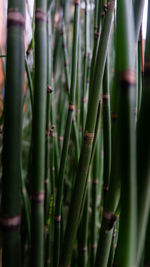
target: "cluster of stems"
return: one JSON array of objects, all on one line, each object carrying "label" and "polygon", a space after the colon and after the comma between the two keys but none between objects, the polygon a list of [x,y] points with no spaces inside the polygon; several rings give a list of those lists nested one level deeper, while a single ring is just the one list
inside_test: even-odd
[{"label": "cluster of stems", "polygon": [[150,217],[150,128],[149,124],[150,102],[150,6],[148,2],[147,17],[147,31],[145,45],[142,34],[142,20],[145,1],[141,0],[97,0],[93,1],[67,0],[56,1],[52,0],[34,0],[33,16],[30,14],[32,29],[32,38],[25,52],[25,32],[26,18],[25,14],[29,8],[29,1],[8,0],[6,53],[0,54],[0,61],[2,59],[5,78],[3,103],[4,109],[0,119],[0,147],[2,171],[1,187],[1,203],[0,224],[1,228],[0,243],[2,250],[2,267],[9,267],[108,267],[116,266],[127,267],[141,267],[150,265],[149,247]]}]

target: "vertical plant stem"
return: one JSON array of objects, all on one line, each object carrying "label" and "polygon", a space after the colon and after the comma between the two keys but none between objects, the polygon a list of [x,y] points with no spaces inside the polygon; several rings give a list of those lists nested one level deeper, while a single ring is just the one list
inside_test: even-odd
[{"label": "vertical plant stem", "polygon": [[30,263],[32,267],[42,267],[44,263],[44,189],[45,155],[45,138],[46,116],[46,102],[47,68],[47,5],[47,0],[36,0],[35,15],[35,77],[34,100],[33,123],[33,161],[32,170],[31,193],[31,258]]},{"label": "vertical plant stem", "polygon": [[108,58],[107,58],[104,75],[103,88],[103,123],[104,141],[104,203],[105,201],[106,193],[108,190],[110,177],[111,159],[111,127],[110,108],[110,101],[109,76],[109,67]]},{"label": "vertical plant stem", "polygon": [[25,1],[8,0],[7,27],[7,53],[6,76],[5,98],[4,107],[4,130],[3,145],[2,164],[3,168],[2,183],[2,197],[1,216],[0,220],[3,231],[3,256],[2,263],[4,267],[19,267],[21,263],[20,258],[21,251],[20,248],[20,233],[21,211],[21,149],[22,127],[22,104],[24,81],[24,50],[25,52],[24,43],[24,33],[25,19],[24,15],[25,9]]},{"label": "vertical plant stem", "polygon": [[[120,138],[119,144],[120,166],[121,188],[121,207],[120,220],[119,235],[117,251],[116,258],[116,262],[119,266],[122,265],[122,256],[124,259],[123,267],[136,266],[136,253],[137,219],[136,212],[137,214],[136,183],[136,142],[135,119],[134,114],[136,93],[135,92],[136,79],[135,75],[134,64],[135,60],[133,52],[134,46],[133,30],[132,9],[132,5],[130,1],[118,1],[117,6],[117,55],[118,67],[117,72],[119,83],[118,82],[119,90],[119,127],[118,129]],[[120,43],[120,36],[122,39],[122,46]]]},{"label": "vertical plant stem", "polygon": [[79,25],[79,23],[80,1],[74,1],[75,6],[74,23],[74,33],[73,40],[72,61],[72,68],[71,81],[71,85],[69,99],[69,106],[66,124],[65,134],[64,137],[63,146],[60,165],[58,180],[58,189],[56,199],[55,220],[55,227],[54,248],[54,260],[53,265],[54,267],[58,266],[59,261],[60,247],[60,236],[61,216],[62,201],[63,195],[64,176],[65,172],[66,162],[68,151],[69,142],[70,138],[73,115],[73,112],[75,108],[75,91],[76,87],[77,67],[78,46]]}]

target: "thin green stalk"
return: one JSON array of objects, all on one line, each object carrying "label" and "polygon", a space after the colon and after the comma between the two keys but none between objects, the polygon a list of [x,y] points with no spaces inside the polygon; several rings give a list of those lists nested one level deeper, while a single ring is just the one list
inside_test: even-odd
[{"label": "thin green stalk", "polygon": [[86,114],[87,98],[86,100],[87,94],[87,72],[88,62],[89,38],[89,34],[88,29],[89,25],[88,10],[88,0],[86,0],[85,3],[85,19],[84,34],[85,38],[84,39],[84,51],[83,68],[83,76],[82,89],[81,106],[81,117],[82,133],[84,133],[85,124],[86,120]]},{"label": "thin green stalk", "polygon": [[[97,201],[98,193],[100,190],[100,179],[101,179],[100,175],[99,160],[100,160],[99,156],[100,150],[99,151],[99,147],[97,144],[93,163],[93,169],[92,188],[92,198],[91,196],[92,203],[92,207],[91,226],[91,237],[90,242],[91,248],[90,261],[91,267],[94,267],[95,263],[96,256],[97,240],[97,230],[98,232],[97,223],[98,211],[97,207],[98,199]],[[102,139],[102,138],[103,137],[99,138]],[[102,162],[102,157],[101,160]],[[100,145],[101,147],[101,144]]]},{"label": "thin green stalk", "polygon": [[32,133],[33,131],[33,150],[32,169],[31,192],[31,255],[30,266],[43,267],[44,261],[44,182],[45,160],[45,138],[46,116],[46,102],[47,68],[47,5],[47,0],[36,0],[35,15],[35,77],[34,100],[33,123]]},{"label": "thin green stalk", "polygon": [[2,179],[2,192],[1,213],[1,217],[0,219],[3,232],[3,245],[2,243],[3,254],[2,263],[4,267],[19,267],[21,263],[20,258],[21,253],[20,234],[21,210],[21,154],[22,122],[22,103],[24,83],[24,50],[25,52],[24,43],[24,33],[25,19],[24,15],[25,9],[25,1],[8,0],[7,25],[7,52],[6,75],[5,100],[4,101],[4,131],[3,142],[2,165],[3,170]]},{"label": "thin green stalk", "polygon": [[52,77],[51,79],[52,73],[52,68],[51,47],[51,39],[50,41],[51,35],[51,28],[50,11],[48,12],[47,31],[47,93],[46,112],[46,131],[45,150],[45,224],[48,219],[50,192],[50,134],[52,130],[50,130],[50,103],[51,83]]},{"label": "thin green stalk", "polygon": [[[118,66],[117,71],[119,91],[119,104],[118,113],[119,125],[118,129],[119,135],[119,145],[120,167],[121,189],[121,197],[120,208],[121,206],[120,219],[119,234],[117,250],[116,257],[116,264],[123,267],[134,266],[136,265],[136,249],[137,241],[136,243],[137,229],[137,216],[136,181],[136,138],[135,119],[134,114],[136,94],[135,91],[136,80],[134,66],[135,59],[133,55],[134,47],[133,29],[132,10],[132,5],[131,1],[122,0],[117,2],[117,58]],[[122,41],[120,43],[120,37]]]},{"label": "thin green stalk", "polygon": [[97,64],[97,71],[95,71],[93,82],[92,87],[93,85],[93,94],[89,101],[88,111],[86,124],[83,144],[82,146],[79,163],[76,179],[75,185],[70,206],[67,225],[65,235],[60,266],[66,267],[70,263],[73,246],[78,226],[78,222],[80,214],[83,196],[84,193],[88,170],[92,149],[96,119],[97,116],[98,102],[100,94],[105,64],[109,39],[112,22],[113,13],[114,5],[113,1],[109,3],[108,11],[105,18],[98,51],[97,61],[96,66]]},{"label": "thin green stalk", "polygon": [[110,177],[111,161],[111,127],[110,108],[110,97],[109,78],[109,67],[108,58],[107,58],[104,75],[103,86],[103,123],[104,141],[104,203],[106,196],[105,195],[108,190]]},{"label": "thin green stalk", "polygon": [[71,131],[72,121],[75,102],[76,76],[77,78],[77,65],[78,45],[79,25],[79,23],[80,1],[74,1],[75,5],[74,24],[73,46],[72,55],[72,68],[71,81],[71,85],[69,99],[69,106],[66,124],[63,146],[60,165],[58,180],[58,189],[56,199],[55,221],[55,227],[54,248],[54,261],[53,263],[54,267],[58,266],[59,261],[60,247],[60,236],[61,216],[62,201],[63,195],[64,175],[65,172],[66,162],[68,151],[69,142]]}]

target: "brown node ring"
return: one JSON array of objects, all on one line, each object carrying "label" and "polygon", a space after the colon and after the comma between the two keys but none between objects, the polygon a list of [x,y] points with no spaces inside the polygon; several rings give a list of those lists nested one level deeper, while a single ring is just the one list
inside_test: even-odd
[{"label": "brown node ring", "polygon": [[39,192],[41,193],[32,194],[30,198],[32,202],[34,202],[38,204],[39,203],[43,203],[44,201],[44,192]]},{"label": "brown node ring", "polygon": [[94,185],[98,185],[99,181],[98,179],[94,179],[93,182]]},{"label": "brown node ring", "polygon": [[136,74],[134,70],[129,70],[131,69],[127,70],[126,70],[121,73],[121,77],[120,79],[121,85],[126,86],[132,86],[133,84],[133,87],[136,83]]},{"label": "brown node ring", "polygon": [[115,120],[113,121],[117,120],[118,116],[116,112],[112,112],[112,120]]},{"label": "brown node ring", "polygon": [[55,218],[54,218],[56,223],[60,223],[61,221],[61,216],[55,216]]},{"label": "brown node ring", "polygon": [[84,143],[87,144],[91,144],[93,141],[94,137],[94,133],[89,133],[86,131],[84,135]]},{"label": "brown node ring", "polygon": [[74,4],[77,5],[81,4],[80,3],[80,0],[74,0]]},{"label": "brown node ring", "polygon": [[108,94],[104,94],[103,97],[103,101],[108,101],[110,99],[110,95]]},{"label": "brown node ring", "polygon": [[69,111],[73,112],[75,109],[75,105],[73,104],[69,104]]},{"label": "brown node ring", "polygon": [[11,26],[18,26],[24,28],[25,26],[25,18],[22,13],[14,9],[8,9],[7,20],[8,27]]},{"label": "brown node ring", "polygon": [[47,22],[47,13],[39,9],[36,9],[35,14],[35,20],[38,22],[39,21],[43,22]]},{"label": "brown node ring", "polygon": [[49,85],[47,87],[47,91],[48,93],[52,93],[53,91],[52,87]]},{"label": "brown node ring", "polygon": [[19,215],[14,217],[10,217],[3,215],[5,216],[1,216],[0,219],[0,224],[4,230],[9,230],[7,231],[19,228],[21,221],[21,216]]},{"label": "brown node ring", "polygon": [[81,251],[86,252],[87,250],[87,246],[84,247],[83,248],[82,246]]},{"label": "brown node ring", "polygon": [[108,231],[112,229],[114,226],[116,222],[117,218],[118,217],[114,214],[113,213],[104,211],[104,218],[106,225],[106,230],[108,230]]},{"label": "brown node ring", "polygon": [[144,77],[149,78],[150,76],[150,60],[148,60],[145,62],[144,69]]}]

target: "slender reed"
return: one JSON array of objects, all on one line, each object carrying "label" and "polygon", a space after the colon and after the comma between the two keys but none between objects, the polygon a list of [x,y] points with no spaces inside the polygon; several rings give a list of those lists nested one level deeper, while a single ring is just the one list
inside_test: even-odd
[{"label": "slender reed", "polygon": [[77,63],[78,45],[79,25],[79,23],[80,1],[75,0],[74,2],[75,6],[74,23],[74,34],[73,39],[72,60],[72,68],[71,81],[71,85],[69,99],[69,106],[66,124],[65,134],[63,144],[59,173],[58,180],[58,189],[56,199],[55,220],[55,227],[54,248],[54,261],[53,263],[54,267],[58,266],[59,261],[60,245],[60,235],[61,217],[61,213],[62,203],[63,193],[64,177],[66,161],[68,152],[68,148],[71,131],[72,122],[73,116],[73,112],[75,108],[75,91],[76,87],[77,67]]},{"label": "slender reed", "polygon": [[47,4],[47,0],[37,0],[35,8],[35,76],[34,99],[33,124],[33,153],[32,168],[31,191],[31,258],[30,262],[31,266],[42,267],[44,263],[44,199],[44,179],[45,157],[45,138],[46,116],[46,105],[47,65]]},{"label": "slender reed", "polygon": [[4,132],[3,141],[2,164],[3,169],[2,182],[2,192],[1,215],[0,221],[3,231],[3,243],[2,247],[3,251],[3,256],[2,263],[4,267],[19,267],[21,263],[20,260],[21,251],[20,234],[21,210],[21,154],[22,122],[22,104],[24,80],[24,50],[25,52],[24,43],[24,33],[25,19],[24,15],[25,9],[25,1],[8,0],[7,25],[7,52],[6,75],[5,100],[4,105]]},{"label": "slender reed", "polygon": [[[136,212],[137,214],[136,183],[136,140],[135,119],[134,114],[135,104],[135,100],[136,96],[135,91],[136,80],[134,66],[135,58],[133,53],[134,45],[133,30],[132,9],[132,5],[130,1],[117,1],[117,57],[118,67],[117,72],[119,83],[118,82],[119,90],[119,109],[118,113],[119,125],[118,130],[120,138],[119,144],[120,166],[121,190],[121,200],[120,206],[121,210],[120,217],[119,236],[116,257],[116,262],[119,266],[122,265],[122,256],[124,259],[123,266],[134,266],[136,263],[136,249],[137,223],[137,219]],[[120,36],[122,39],[122,44],[120,47]]]}]

